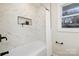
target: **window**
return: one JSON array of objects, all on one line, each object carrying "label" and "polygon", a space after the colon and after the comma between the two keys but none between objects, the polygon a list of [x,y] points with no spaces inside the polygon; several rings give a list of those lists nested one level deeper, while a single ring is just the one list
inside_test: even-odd
[{"label": "window", "polygon": [[69,4],[67,5],[62,7],[62,28],[79,28],[79,3],[71,3],[73,4]]}]

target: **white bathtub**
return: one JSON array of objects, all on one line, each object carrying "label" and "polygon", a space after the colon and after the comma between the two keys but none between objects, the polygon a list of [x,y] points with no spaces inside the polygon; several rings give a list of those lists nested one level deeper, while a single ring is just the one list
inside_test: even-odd
[{"label": "white bathtub", "polygon": [[46,56],[47,55],[47,51],[45,43],[42,41],[36,41],[32,43],[27,45],[22,46],[9,50],[9,54],[6,54],[6,56]]}]

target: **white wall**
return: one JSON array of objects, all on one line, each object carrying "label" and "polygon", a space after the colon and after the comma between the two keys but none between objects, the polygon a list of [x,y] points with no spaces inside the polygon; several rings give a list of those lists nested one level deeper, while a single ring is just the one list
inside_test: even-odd
[{"label": "white wall", "polygon": [[[58,31],[58,19],[59,21],[58,15],[60,17],[59,13],[61,12],[59,11],[61,7],[60,8],[60,4],[56,3],[52,3],[52,5],[51,9],[52,7],[51,12],[52,16],[51,14],[52,20],[52,32],[53,46],[53,53],[57,55],[79,55],[79,34],[78,32],[74,33],[76,32],[67,32],[61,31],[63,32]],[[55,41],[64,42],[64,44],[62,45],[56,44]]]},{"label": "white wall", "polygon": [[[8,39],[8,41],[5,41],[5,40],[0,43],[0,52],[7,50],[13,49],[14,48],[18,48],[18,47],[23,45],[27,45],[35,41],[36,40],[45,40],[45,14],[44,10],[40,7],[38,7],[32,4],[0,4],[0,32],[2,35],[7,37]],[[25,26],[25,24],[22,28],[22,25],[18,25],[17,20],[17,16],[21,16],[29,18],[33,19],[32,20],[32,26]]]}]

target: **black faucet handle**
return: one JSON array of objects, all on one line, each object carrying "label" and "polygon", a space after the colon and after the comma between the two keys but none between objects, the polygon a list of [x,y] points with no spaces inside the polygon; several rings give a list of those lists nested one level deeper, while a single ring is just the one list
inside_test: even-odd
[{"label": "black faucet handle", "polygon": [[2,37],[0,33],[0,43],[2,39],[6,39],[7,41],[7,37]]}]

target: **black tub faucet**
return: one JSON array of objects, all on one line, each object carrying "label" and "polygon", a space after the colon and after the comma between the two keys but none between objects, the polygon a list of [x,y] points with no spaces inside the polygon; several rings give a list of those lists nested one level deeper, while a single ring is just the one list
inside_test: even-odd
[{"label": "black tub faucet", "polygon": [[0,52],[0,56],[5,56],[3,55],[9,54],[9,51],[6,51],[1,53]]},{"label": "black tub faucet", "polygon": [[0,43],[2,39],[6,39],[7,41],[7,37],[2,37],[1,33],[0,36]]}]

